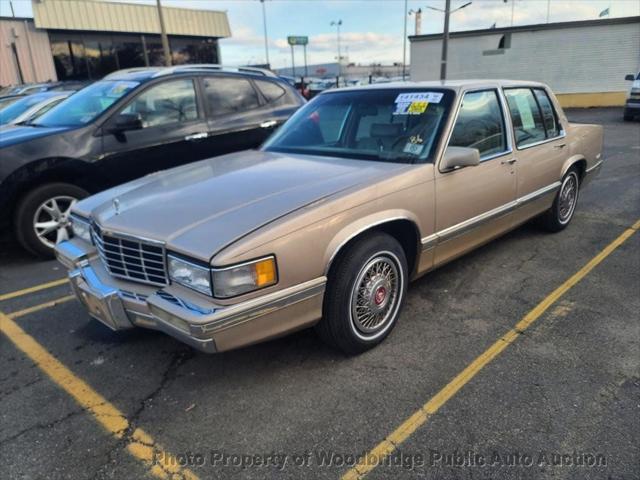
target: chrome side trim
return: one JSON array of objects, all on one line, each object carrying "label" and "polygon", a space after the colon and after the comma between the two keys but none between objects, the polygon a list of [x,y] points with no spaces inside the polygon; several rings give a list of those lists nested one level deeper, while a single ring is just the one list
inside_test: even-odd
[{"label": "chrome side trim", "polygon": [[603,160],[601,160],[599,161],[591,167],[587,169],[586,169],[585,173],[588,174],[600,167],[603,162]]},{"label": "chrome side trim", "polygon": [[504,215],[520,207],[556,190],[560,187],[562,182],[558,181],[543,188],[521,197],[513,201],[481,214],[425,237],[421,240],[423,251],[427,250],[444,241],[462,234],[479,226],[479,225]]}]

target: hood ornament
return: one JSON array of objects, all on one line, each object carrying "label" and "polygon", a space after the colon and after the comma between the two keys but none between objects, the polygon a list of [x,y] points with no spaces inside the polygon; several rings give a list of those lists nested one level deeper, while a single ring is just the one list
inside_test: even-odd
[{"label": "hood ornament", "polygon": [[113,199],[113,206],[115,213],[115,215],[119,215],[120,213],[120,201],[118,198],[114,198],[116,199]]}]

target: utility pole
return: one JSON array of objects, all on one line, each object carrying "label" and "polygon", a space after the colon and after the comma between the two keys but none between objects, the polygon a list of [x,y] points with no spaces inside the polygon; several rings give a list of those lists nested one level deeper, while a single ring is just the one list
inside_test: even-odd
[{"label": "utility pole", "polygon": [[294,47],[295,46],[291,45],[291,52],[292,70],[292,76],[295,77],[296,75],[294,57]]},{"label": "utility pole", "polygon": [[269,52],[268,45],[267,22],[266,17],[266,13],[265,0],[260,0],[261,5],[262,3],[263,22],[264,38],[266,63],[268,67],[270,67]]},{"label": "utility pole", "polygon": [[161,0],[157,0],[157,6],[160,28],[161,32],[161,36],[165,61],[165,66],[171,66],[172,64],[168,39],[166,32],[162,11]]},{"label": "utility pole", "polygon": [[9,0],[9,4],[12,15],[12,17],[16,18],[15,17],[15,13],[12,1],[13,0]]},{"label": "utility pole", "polygon": [[434,7],[427,6],[426,8],[442,12],[445,16],[444,21],[444,26],[442,50],[440,79],[445,81],[447,72],[448,43],[449,39],[449,25],[450,15],[472,4],[471,1],[451,11],[450,5],[451,1],[447,0],[446,1],[444,10]]},{"label": "utility pole", "polygon": [[447,62],[448,50],[449,32],[450,8],[450,0],[446,0],[445,5],[445,11],[443,40],[441,60],[441,67],[440,80],[446,80]]},{"label": "utility pole", "polygon": [[406,77],[406,52],[407,32],[408,4],[408,0],[405,0],[404,5],[404,24],[403,47],[403,54],[402,77],[403,82]]}]

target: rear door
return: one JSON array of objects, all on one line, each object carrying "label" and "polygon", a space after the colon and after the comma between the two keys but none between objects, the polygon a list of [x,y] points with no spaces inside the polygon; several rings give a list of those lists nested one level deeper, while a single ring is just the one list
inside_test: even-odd
[{"label": "rear door", "polygon": [[562,166],[569,153],[565,133],[550,97],[543,88],[523,88],[506,88],[504,92],[512,120],[517,157],[517,197],[521,200],[517,214],[523,220],[549,207],[552,202],[559,183]]},{"label": "rear door", "polygon": [[465,252],[510,228],[512,222],[510,214],[515,203],[516,188],[515,162],[505,115],[505,107],[498,89],[465,91],[448,144],[452,146],[474,148],[479,150],[481,160],[479,165],[444,171],[440,168],[436,171],[436,224],[437,244],[434,261],[436,265],[444,262]]},{"label": "rear door", "polygon": [[[196,94],[196,84],[192,77],[181,77],[156,83],[143,90],[107,121],[103,129],[103,164],[107,175],[135,178],[145,174],[208,157],[205,141],[207,134],[207,125],[202,106]],[[142,129],[116,133],[108,133],[109,125],[114,122],[119,114],[132,114],[139,115],[142,121]]]},{"label": "rear door", "polygon": [[211,156],[258,147],[267,137],[294,112],[298,105],[293,105],[286,90],[275,82],[264,80],[252,79],[247,76],[221,74],[202,77],[202,87],[203,97],[209,117],[209,136],[207,142]]}]

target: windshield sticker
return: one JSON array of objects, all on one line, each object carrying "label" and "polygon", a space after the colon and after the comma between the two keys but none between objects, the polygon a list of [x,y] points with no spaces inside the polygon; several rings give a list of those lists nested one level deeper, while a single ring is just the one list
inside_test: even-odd
[{"label": "windshield sticker", "polygon": [[419,134],[417,135],[412,135],[409,140],[410,143],[413,144],[421,144],[423,143],[423,139]]},{"label": "windshield sticker", "polygon": [[396,103],[396,108],[392,115],[418,115],[423,114],[426,110],[429,103],[426,101],[414,101],[410,102],[404,102]]},{"label": "windshield sticker", "polygon": [[404,153],[407,153],[412,155],[419,156],[422,152],[424,148],[423,144],[412,143],[411,141],[407,142],[403,150]]},{"label": "windshield sticker", "polygon": [[408,93],[402,93],[397,96],[394,103],[409,103],[418,101],[422,101],[430,103],[439,103],[443,97],[443,93],[433,92],[412,92]]},{"label": "windshield sticker", "polygon": [[139,84],[138,82],[128,81],[117,82],[107,93],[107,96],[112,96],[119,97],[129,90],[135,87]]}]

